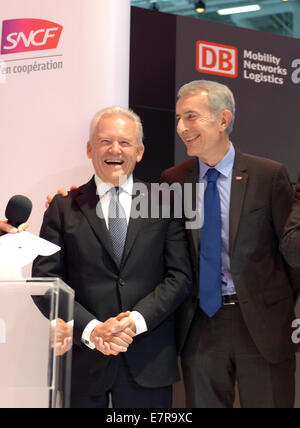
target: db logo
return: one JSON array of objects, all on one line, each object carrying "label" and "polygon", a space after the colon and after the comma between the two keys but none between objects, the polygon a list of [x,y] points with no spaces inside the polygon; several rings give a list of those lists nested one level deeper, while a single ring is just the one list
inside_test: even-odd
[{"label": "db logo", "polygon": [[198,41],[197,44],[197,60],[196,67],[199,72],[212,74],[230,77],[235,78],[238,74],[238,52],[236,47],[230,46],[208,42]]},{"label": "db logo", "polygon": [[58,48],[57,47],[63,27],[55,23],[48,21],[36,19],[14,19],[12,20],[7,20],[3,21],[2,32],[1,55],[39,50]]}]

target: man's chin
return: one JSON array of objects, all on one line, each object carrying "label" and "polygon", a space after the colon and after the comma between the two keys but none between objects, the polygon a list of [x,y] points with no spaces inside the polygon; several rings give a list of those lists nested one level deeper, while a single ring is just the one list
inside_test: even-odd
[{"label": "man's chin", "polygon": [[113,184],[115,186],[119,186],[123,184],[127,181],[128,177],[124,172],[121,173],[111,177],[111,184]]},{"label": "man's chin", "polygon": [[197,156],[196,150],[191,149],[193,148],[188,148],[190,149],[187,149],[187,155],[191,157],[193,157]]}]

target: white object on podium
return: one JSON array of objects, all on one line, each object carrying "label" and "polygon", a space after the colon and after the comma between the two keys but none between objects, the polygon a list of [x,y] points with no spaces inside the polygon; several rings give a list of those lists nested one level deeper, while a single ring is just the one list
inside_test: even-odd
[{"label": "white object on podium", "polygon": [[60,250],[60,247],[46,240],[26,231],[13,234],[6,234],[0,237],[0,278],[20,279],[22,277],[21,272],[21,268],[32,262],[38,256],[48,256],[53,254]]}]

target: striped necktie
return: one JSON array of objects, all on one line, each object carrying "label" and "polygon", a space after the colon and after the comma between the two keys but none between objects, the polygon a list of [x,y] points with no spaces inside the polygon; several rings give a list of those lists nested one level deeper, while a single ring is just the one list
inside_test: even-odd
[{"label": "striped necktie", "polygon": [[127,232],[127,224],[126,215],[124,209],[121,204],[119,200],[119,196],[121,189],[118,187],[114,187],[110,190],[111,194],[111,199],[109,204],[108,215],[108,222],[109,230],[112,242],[113,250],[119,266],[121,265],[121,262],[125,244]]}]

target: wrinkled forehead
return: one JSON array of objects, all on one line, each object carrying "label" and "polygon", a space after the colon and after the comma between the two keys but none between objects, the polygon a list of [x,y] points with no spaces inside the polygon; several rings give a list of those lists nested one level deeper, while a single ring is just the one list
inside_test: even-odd
[{"label": "wrinkled forehead", "polygon": [[105,113],[98,119],[96,127],[99,128],[106,125],[110,124],[114,126],[117,125],[127,126],[127,123],[130,127],[130,125],[135,124],[132,118],[121,113]]},{"label": "wrinkled forehead", "polygon": [[138,132],[136,124],[133,119],[123,114],[118,113],[114,114],[108,113],[107,115],[106,113],[100,117],[98,121],[96,126],[94,135],[96,136],[107,133],[110,134],[115,134],[126,135],[132,139],[137,139],[137,134]]},{"label": "wrinkled forehead", "polygon": [[195,92],[186,94],[179,98],[176,105],[176,114],[179,115],[185,114],[190,111],[198,111],[203,109],[203,108],[211,110],[210,109],[210,105],[209,101],[208,92],[205,90],[200,90]]}]

